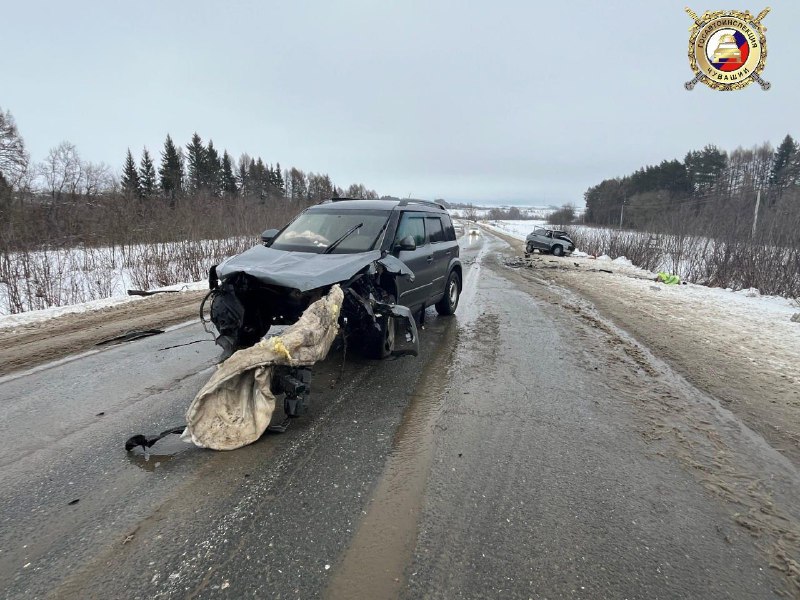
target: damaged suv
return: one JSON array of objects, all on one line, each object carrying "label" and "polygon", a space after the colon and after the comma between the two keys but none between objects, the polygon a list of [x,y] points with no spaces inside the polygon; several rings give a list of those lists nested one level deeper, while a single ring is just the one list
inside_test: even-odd
[{"label": "damaged suv", "polygon": [[535,227],[533,231],[526,237],[526,253],[531,254],[537,249],[541,252],[549,252],[556,256],[560,256],[572,253],[575,249],[574,243],[565,231],[548,229],[540,227]]},{"label": "damaged suv", "polygon": [[418,354],[418,341],[415,315],[422,321],[426,307],[434,305],[440,315],[452,315],[458,305],[463,279],[458,245],[451,218],[443,206],[429,202],[406,200],[368,200],[334,199],[308,208],[281,230],[267,230],[262,235],[263,243],[212,267],[209,273],[211,319],[219,334],[216,341],[223,349],[223,357],[254,344],[268,332],[271,326],[295,323],[311,303],[326,295],[333,285],[340,284],[345,294],[339,322],[346,338],[359,339],[361,349],[373,358],[385,358],[391,355]]}]

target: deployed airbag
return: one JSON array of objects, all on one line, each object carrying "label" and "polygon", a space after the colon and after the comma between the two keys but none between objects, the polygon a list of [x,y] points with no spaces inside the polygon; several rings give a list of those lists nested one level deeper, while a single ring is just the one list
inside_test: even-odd
[{"label": "deployed airbag", "polygon": [[338,332],[338,319],[343,299],[343,293],[339,285],[335,285],[326,296],[311,304],[296,323],[288,327],[281,335],[263,339],[253,346],[238,351],[220,365],[211,378],[199,392],[187,410],[187,426],[182,437],[198,446],[219,450],[232,450],[257,441],[268,427],[275,408],[275,398],[271,391],[272,368],[276,365],[285,365],[294,367],[309,366],[326,357]]}]

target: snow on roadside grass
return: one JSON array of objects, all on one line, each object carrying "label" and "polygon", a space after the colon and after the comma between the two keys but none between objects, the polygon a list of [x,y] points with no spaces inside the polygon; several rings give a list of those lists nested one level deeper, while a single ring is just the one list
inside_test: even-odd
[{"label": "snow on roadside grass", "polygon": [[255,239],[247,237],[233,237],[222,239],[199,240],[93,247],[49,248],[0,254],[0,315],[75,305],[116,297],[124,297],[129,288],[145,290],[159,289],[176,282],[197,281],[205,278],[210,266],[241,252],[257,243]]},{"label": "snow on roadside grass", "polygon": [[[797,301],[783,297],[762,295],[754,288],[736,291],[730,288],[713,288],[691,283],[679,286],[668,286],[652,282],[653,287],[657,285],[662,289],[686,294],[687,298],[705,304],[715,304],[731,309],[731,313],[744,317],[755,312],[765,315],[770,319],[789,320],[800,310]],[[611,257],[606,254],[591,260],[584,252],[575,251],[570,258],[577,259],[582,266],[594,264],[598,261],[613,263],[615,273],[641,280],[640,287],[645,291],[650,284],[645,280],[655,278],[655,273],[637,266],[625,257]],[[497,231],[524,242],[526,235],[531,232],[535,226],[544,224],[540,221],[494,221],[481,224],[488,229]]]},{"label": "snow on roadside grass", "polygon": [[[0,315],[0,332],[18,327],[40,323],[65,315],[72,314],[86,313],[124,304],[143,300],[145,296],[129,296],[125,295],[106,298],[65,306],[60,306],[14,314]],[[208,283],[205,279],[201,281],[178,284],[150,291],[198,291],[208,289]]]}]

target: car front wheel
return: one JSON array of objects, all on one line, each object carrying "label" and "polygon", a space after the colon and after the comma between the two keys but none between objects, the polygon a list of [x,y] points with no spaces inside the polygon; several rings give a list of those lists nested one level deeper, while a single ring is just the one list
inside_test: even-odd
[{"label": "car front wheel", "polygon": [[451,271],[447,282],[444,297],[434,305],[439,315],[452,315],[456,310],[460,296],[460,277],[456,271]]},{"label": "car front wheel", "polygon": [[555,256],[559,257],[563,255],[564,253],[563,247],[560,245],[554,245],[552,249],[552,254]]},{"label": "car front wheel", "polygon": [[374,343],[373,352],[374,358],[381,359],[389,358],[394,350],[396,330],[395,319],[387,315],[379,320],[380,331]]}]

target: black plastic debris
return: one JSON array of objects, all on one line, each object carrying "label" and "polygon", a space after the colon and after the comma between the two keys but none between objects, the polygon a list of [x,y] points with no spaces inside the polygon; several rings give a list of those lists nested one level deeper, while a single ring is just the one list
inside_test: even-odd
[{"label": "black plastic debris", "polygon": [[162,438],[172,434],[182,434],[186,427],[185,424],[162,432],[155,436],[135,435],[128,439],[125,444],[125,450],[129,452],[139,446],[140,446],[144,449],[151,447]]},{"label": "black plastic debris", "polygon": [[158,329],[148,329],[146,330],[130,331],[124,334],[98,342],[94,345],[98,346],[114,344],[127,342],[164,333],[164,330]]},{"label": "black plastic debris", "polygon": [[158,294],[169,293],[178,293],[182,290],[160,290],[152,291],[140,290],[128,289],[126,293],[130,296],[150,296]]}]

